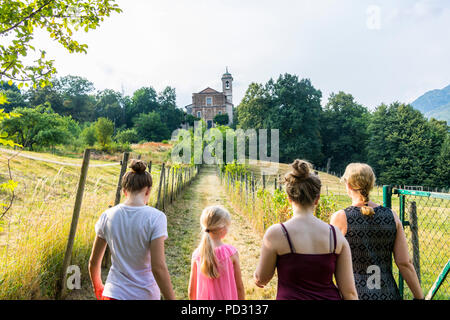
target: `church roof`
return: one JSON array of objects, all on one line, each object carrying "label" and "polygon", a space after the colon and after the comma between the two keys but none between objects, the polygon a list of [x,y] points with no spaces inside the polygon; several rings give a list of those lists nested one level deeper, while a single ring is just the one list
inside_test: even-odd
[{"label": "church roof", "polygon": [[219,94],[222,92],[219,92],[209,87],[207,87],[207,88],[203,90],[200,92],[198,93],[201,94]]}]

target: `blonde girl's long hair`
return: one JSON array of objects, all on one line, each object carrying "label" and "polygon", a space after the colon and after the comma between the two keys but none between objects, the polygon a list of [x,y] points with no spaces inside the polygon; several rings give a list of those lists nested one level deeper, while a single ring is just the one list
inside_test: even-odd
[{"label": "blonde girl's long hair", "polygon": [[223,206],[209,206],[204,209],[200,218],[200,222],[204,233],[199,246],[199,254],[201,258],[201,262],[200,269],[203,274],[210,278],[218,278],[219,276],[218,263],[215,254],[210,234],[222,228],[230,225],[231,219],[229,212]]},{"label": "blonde girl's long hair", "polygon": [[371,216],[375,213],[372,207],[368,206],[370,192],[373,188],[375,183],[376,178],[373,170],[368,164],[360,163],[352,163],[347,166],[344,174],[341,179],[345,182],[354,190],[359,192],[364,202],[364,206],[361,207],[361,213],[364,215]]}]

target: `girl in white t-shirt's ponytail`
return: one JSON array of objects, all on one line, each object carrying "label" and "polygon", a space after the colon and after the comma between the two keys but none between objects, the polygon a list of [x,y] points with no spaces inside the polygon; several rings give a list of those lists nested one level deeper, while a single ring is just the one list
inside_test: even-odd
[{"label": "girl in white t-shirt's ponytail", "polygon": [[[126,198],[125,202],[107,210],[102,214],[95,226],[96,236],[89,262],[89,272],[97,300],[155,300],[160,299],[161,293],[166,300],[175,299],[169,274],[165,260],[164,242],[167,237],[167,220],[164,213],[147,205],[152,185],[152,178],[150,173],[146,171],[146,164],[140,160],[132,160],[130,167],[132,169],[123,176],[122,183],[123,192]],[[101,263],[107,244],[111,252],[111,265],[105,285],[103,285],[101,277]]]}]

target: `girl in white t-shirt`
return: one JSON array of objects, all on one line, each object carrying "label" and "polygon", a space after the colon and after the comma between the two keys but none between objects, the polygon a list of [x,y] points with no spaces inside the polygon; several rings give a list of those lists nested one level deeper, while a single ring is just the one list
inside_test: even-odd
[{"label": "girl in white t-shirt", "polygon": [[[169,274],[165,260],[164,247],[164,242],[167,237],[167,221],[164,213],[147,205],[152,185],[151,174],[146,171],[146,164],[140,160],[132,160],[130,167],[132,169],[124,175],[122,181],[122,187],[126,198],[125,202],[107,210],[102,214],[95,226],[97,236],[94,243],[89,263],[89,273],[97,299],[102,300],[159,300],[161,293],[166,300],[175,299]],[[110,249],[112,265],[109,271],[105,286],[101,279],[101,263],[107,244]]]}]

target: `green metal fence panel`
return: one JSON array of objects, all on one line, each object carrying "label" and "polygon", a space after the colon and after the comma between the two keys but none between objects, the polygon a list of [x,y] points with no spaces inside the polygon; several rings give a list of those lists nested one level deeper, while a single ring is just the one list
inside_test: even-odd
[{"label": "green metal fence panel", "polygon": [[[450,284],[448,279],[443,274],[450,258],[450,194],[444,193],[418,191],[414,190],[392,189],[392,194],[398,195],[398,207],[399,217],[403,224],[408,243],[411,258],[421,283],[424,294],[430,293],[427,297],[442,300],[450,300]],[[399,289],[402,295],[406,299],[411,299],[412,295],[409,289],[402,283],[404,282],[400,274],[398,274]],[[394,270],[398,273],[398,269],[394,267]],[[385,198],[390,198],[387,194]],[[390,193],[388,189],[386,193]],[[430,292],[434,290],[432,294]]]}]

